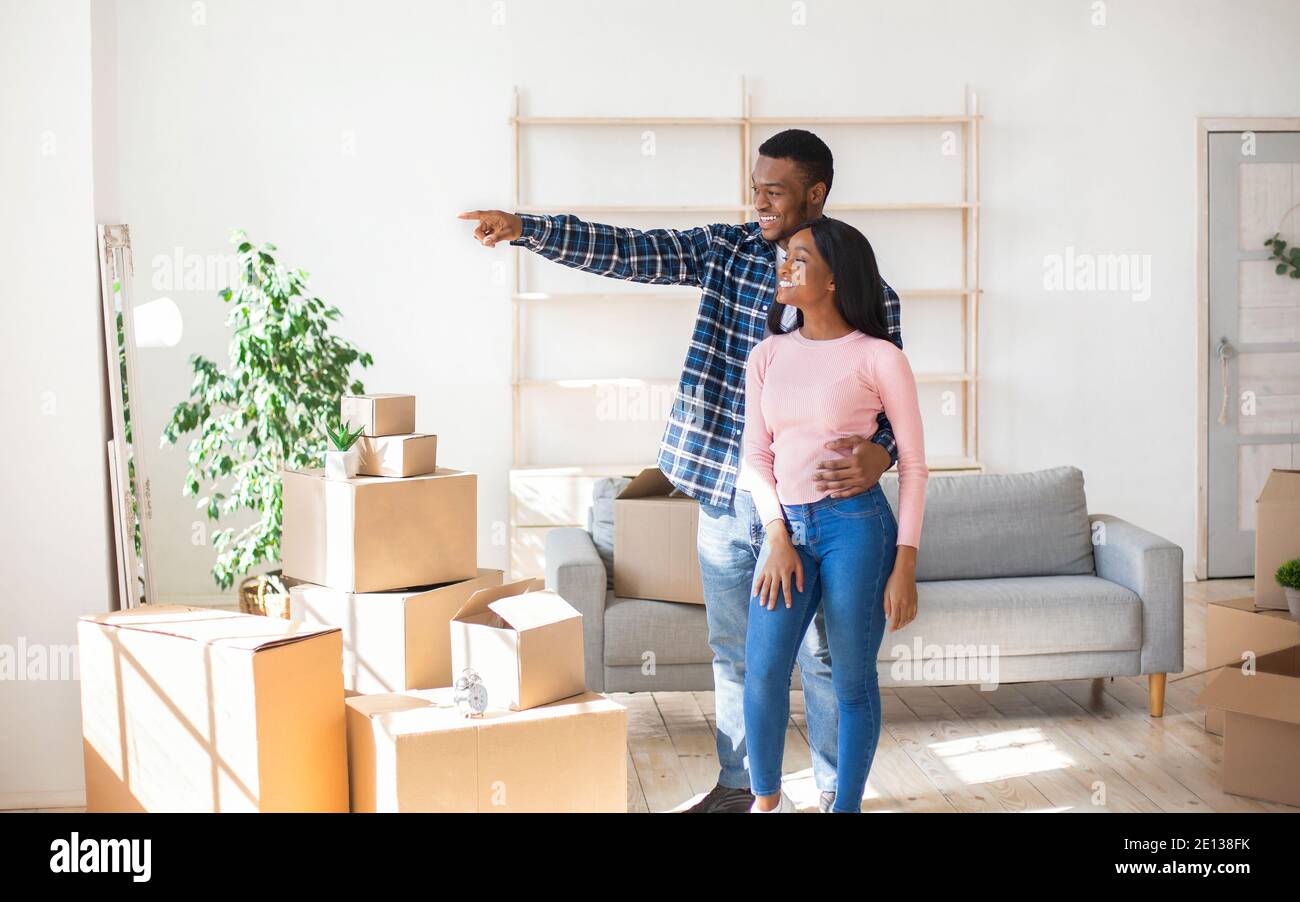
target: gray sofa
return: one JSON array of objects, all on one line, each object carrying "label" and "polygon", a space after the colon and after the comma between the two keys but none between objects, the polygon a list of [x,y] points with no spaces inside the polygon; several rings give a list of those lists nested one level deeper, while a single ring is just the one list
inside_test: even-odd
[{"label": "gray sofa", "polygon": [[[1181,548],[1116,517],[1088,514],[1081,471],[1060,467],[1032,473],[933,477],[928,483],[924,524],[918,560],[918,615],[905,629],[885,634],[878,661],[881,686],[986,684],[1148,674],[1152,716],[1162,715],[1165,675],[1183,669],[1183,569]],[[588,686],[599,691],[711,690],[714,685],[704,606],[618,597],[609,588],[607,571],[587,529],[567,528],[550,531],[546,544],[546,582],[583,613]],[[897,478],[889,474],[882,483],[892,507],[897,508]]]}]

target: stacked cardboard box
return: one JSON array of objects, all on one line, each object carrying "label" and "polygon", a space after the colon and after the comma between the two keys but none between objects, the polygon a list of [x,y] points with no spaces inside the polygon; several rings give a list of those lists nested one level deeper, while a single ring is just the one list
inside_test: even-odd
[{"label": "stacked cardboard box", "polygon": [[[360,475],[351,479],[328,479],[322,472],[284,472],[282,559],[285,575],[304,581],[291,588],[290,622],[338,629],[342,637],[342,677],[345,690],[351,805],[353,810],[490,811],[608,811],[625,809],[626,711],[586,689],[581,615],[558,596],[531,579],[504,586],[502,571],[477,568],[475,475],[436,465],[436,436],[415,433],[415,399],[407,394],[345,397],[340,419],[362,429]],[[489,707],[475,718],[457,707],[452,685],[467,669],[479,674]]]},{"label": "stacked cardboard box", "polygon": [[478,568],[476,475],[437,465],[435,436],[415,432],[415,396],[398,394],[345,396],[340,403],[340,420],[360,429],[361,476],[333,480],[320,471],[286,471],[283,475],[282,561],[285,575],[301,581],[291,589],[290,619],[294,622],[337,627],[343,632],[343,682],[348,693],[377,693],[450,686],[452,681],[448,622],[476,590],[502,583],[503,572]]},{"label": "stacked cardboard box", "polygon": [[349,810],[345,720],[340,669],[341,637],[337,629],[304,627],[278,619],[207,608],[149,605],[140,608],[82,617],[77,625],[87,810],[93,812],[192,812],[279,811],[344,812]]},{"label": "stacked cardboard box", "polygon": [[467,717],[450,689],[352,697],[347,700],[350,785],[353,811],[624,811],[626,803],[626,710],[585,688],[582,615],[539,581],[523,580],[506,585],[478,589],[449,620],[452,676],[473,671],[486,691],[486,708],[478,717]]}]

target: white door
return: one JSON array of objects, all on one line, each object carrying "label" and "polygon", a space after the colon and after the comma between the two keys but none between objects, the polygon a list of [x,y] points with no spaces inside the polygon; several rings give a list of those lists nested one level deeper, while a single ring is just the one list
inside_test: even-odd
[{"label": "white door", "polygon": [[1279,273],[1265,241],[1278,232],[1289,245],[1300,246],[1300,132],[1214,132],[1209,135],[1208,157],[1209,269],[1209,350],[1206,481],[1208,526],[1207,577],[1253,576],[1255,501],[1269,472],[1275,468],[1300,468],[1300,279]]}]

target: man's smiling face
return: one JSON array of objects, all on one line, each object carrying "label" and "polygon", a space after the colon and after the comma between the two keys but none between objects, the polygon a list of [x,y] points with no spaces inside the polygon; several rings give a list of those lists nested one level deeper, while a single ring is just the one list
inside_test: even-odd
[{"label": "man's smiling face", "polygon": [[753,201],[763,238],[784,245],[800,225],[821,214],[825,196],[825,186],[820,182],[810,186],[805,184],[803,172],[797,163],[789,159],[768,157],[760,155],[751,174]]}]

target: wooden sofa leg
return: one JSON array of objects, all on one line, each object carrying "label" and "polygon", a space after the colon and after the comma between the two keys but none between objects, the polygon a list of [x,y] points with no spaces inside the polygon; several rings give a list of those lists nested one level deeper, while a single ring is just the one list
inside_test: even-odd
[{"label": "wooden sofa leg", "polygon": [[1166,681],[1166,673],[1153,673],[1148,675],[1149,707],[1151,717],[1162,717],[1163,713]]}]

